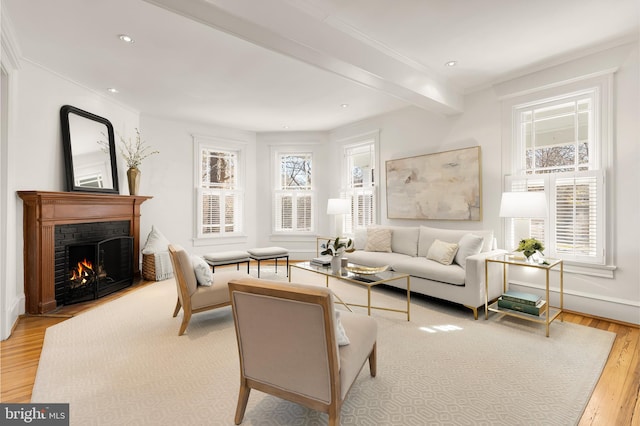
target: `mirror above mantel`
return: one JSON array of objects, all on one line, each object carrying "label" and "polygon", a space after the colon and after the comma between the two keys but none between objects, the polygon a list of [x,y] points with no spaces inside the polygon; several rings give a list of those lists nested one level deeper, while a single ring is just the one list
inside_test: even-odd
[{"label": "mirror above mantel", "polygon": [[65,157],[67,191],[75,191],[118,194],[119,190],[114,132],[111,122],[107,119],[69,105],[64,105],[60,111],[63,144]]}]

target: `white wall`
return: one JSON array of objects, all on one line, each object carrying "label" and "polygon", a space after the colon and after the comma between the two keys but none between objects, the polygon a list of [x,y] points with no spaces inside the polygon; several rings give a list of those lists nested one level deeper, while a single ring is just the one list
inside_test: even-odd
[{"label": "white wall", "polygon": [[[414,108],[405,109],[334,130],[331,135],[331,143],[339,146],[339,140],[380,128],[381,159],[381,223],[408,225],[425,224],[429,226],[471,229],[494,229],[501,247],[503,240],[503,226],[498,214],[502,185],[502,176],[509,172],[503,168],[502,139],[508,136],[503,134],[501,103],[492,87],[466,96],[463,114],[445,118]],[[578,72],[599,59],[616,62],[619,67],[615,77],[614,102],[614,132],[613,166],[609,173],[613,182],[610,206],[607,213],[608,220],[614,221],[613,252],[616,269],[611,279],[576,273],[564,273],[565,309],[640,325],[640,266],[638,260],[640,256],[640,228],[637,223],[640,207],[637,184],[640,180],[640,143],[638,139],[640,116],[639,59],[637,43],[593,58],[582,59],[567,65],[527,76],[520,81],[540,83],[554,78],[565,80],[570,74],[568,68]],[[386,160],[471,146],[480,145],[482,150],[483,220],[479,222],[398,221],[386,219],[384,187],[384,164]],[[539,288],[541,283],[531,282],[532,287]]]},{"label": "white wall", "polygon": [[[256,246],[257,230],[256,182],[260,179],[256,171],[256,138],[255,133],[216,126],[175,121],[142,114],[141,129],[143,139],[151,146],[160,153],[147,158],[140,167],[142,175],[140,189],[140,194],[154,196],[142,205],[141,228],[141,247],[153,225],[173,243],[181,245],[188,251],[195,254],[226,250],[244,250]],[[213,239],[209,242],[195,241],[196,219],[196,207],[194,171],[194,135],[238,142],[247,145],[245,203],[245,230],[246,238],[242,240]]]},{"label": "white wall", "polygon": [[[2,195],[8,209],[7,245],[9,249],[4,253],[7,270],[3,271],[1,284],[4,288],[2,338],[7,337],[19,314],[24,313],[24,286],[22,218],[22,202],[15,192],[21,190],[65,191],[65,172],[59,110],[67,103],[110,120],[116,130],[122,126],[133,129],[138,126],[139,115],[136,111],[115,102],[108,97],[101,95],[27,61],[22,61],[18,70],[14,71],[11,76],[13,89],[10,93],[8,160],[9,169],[6,190]],[[127,193],[125,173],[122,168],[119,172],[121,193]]]}]

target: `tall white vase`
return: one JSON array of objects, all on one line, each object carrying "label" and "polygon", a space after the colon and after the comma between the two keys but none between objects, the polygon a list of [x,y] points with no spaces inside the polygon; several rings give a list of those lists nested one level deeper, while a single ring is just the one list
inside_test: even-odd
[{"label": "tall white vase", "polygon": [[341,270],[341,255],[337,255],[332,257],[331,262],[331,270],[333,274],[340,274]]}]

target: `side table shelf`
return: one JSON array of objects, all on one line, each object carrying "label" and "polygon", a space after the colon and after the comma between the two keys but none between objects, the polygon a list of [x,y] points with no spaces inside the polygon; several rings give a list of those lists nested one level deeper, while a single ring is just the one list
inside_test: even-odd
[{"label": "side table shelf", "polygon": [[[546,328],[546,336],[549,337],[549,324],[562,315],[563,309],[563,261],[560,259],[545,259],[545,264],[531,263],[516,258],[511,255],[500,255],[485,259],[485,320],[487,320],[489,311],[496,313],[520,318],[529,321],[545,324]],[[507,270],[509,266],[527,267],[545,270],[545,294],[546,306],[544,311],[539,316],[535,315],[499,307],[497,301],[490,302],[488,299],[488,272],[490,263],[497,263],[502,264],[503,270],[503,293],[508,290]],[[559,286],[560,290],[559,295],[559,307],[551,306],[550,301],[550,273],[552,269],[559,266]]]}]

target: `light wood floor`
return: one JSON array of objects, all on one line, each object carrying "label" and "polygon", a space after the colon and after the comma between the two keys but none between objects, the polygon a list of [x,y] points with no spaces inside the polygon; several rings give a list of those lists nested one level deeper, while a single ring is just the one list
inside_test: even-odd
[{"label": "light wood floor", "polygon": [[[640,426],[640,328],[575,313],[565,313],[565,321],[614,332],[617,336],[602,375],[586,408],[579,425],[625,425]],[[10,338],[2,342],[0,348],[1,356],[0,401],[6,403],[26,403],[30,401],[46,329],[83,311],[114,299],[149,284],[149,282],[138,282],[128,289],[95,301],[62,307],[54,315],[40,316],[25,316],[20,318]]]}]

